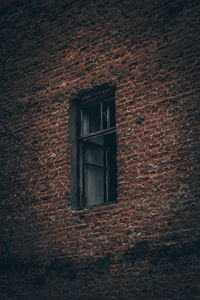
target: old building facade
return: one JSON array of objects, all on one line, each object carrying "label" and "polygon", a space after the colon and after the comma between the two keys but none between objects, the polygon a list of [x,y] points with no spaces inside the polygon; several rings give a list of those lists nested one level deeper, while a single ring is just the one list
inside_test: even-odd
[{"label": "old building facade", "polygon": [[98,0],[94,1],[48,0],[41,1],[9,0],[1,2],[1,102],[0,106],[1,124],[1,134],[0,271],[0,287],[1,299],[46,299],[50,300],[61,299],[145,299],[149,300],[182,299],[200,299],[199,279],[200,275],[199,190],[199,164],[200,160],[199,145],[199,0],[141,0]]}]

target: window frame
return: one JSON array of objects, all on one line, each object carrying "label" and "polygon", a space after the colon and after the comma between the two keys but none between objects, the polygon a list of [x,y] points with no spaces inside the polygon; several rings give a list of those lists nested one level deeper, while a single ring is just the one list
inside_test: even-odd
[{"label": "window frame", "polygon": [[[117,149],[115,150],[115,163],[116,175],[115,192],[115,198],[114,200],[101,203],[97,204],[87,205],[83,205],[83,203],[80,203],[80,178],[79,162],[80,160],[78,143],[83,140],[86,141],[94,137],[102,136],[112,134],[116,142],[116,120],[115,115],[115,126],[109,127],[111,128],[102,129],[103,122],[101,117],[101,130],[89,133],[86,135],[80,136],[79,132],[80,128],[80,119],[79,121],[80,114],[80,110],[86,108],[91,105],[100,104],[101,112],[103,103],[109,103],[113,102],[115,107],[115,87],[109,87],[103,90],[102,89],[83,95],[78,95],[78,97],[70,103],[70,124],[71,150],[71,194],[72,210],[81,210],[89,208],[96,206],[101,206],[110,204],[116,202],[117,194],[117,166],[116,155]],[[85,166],[82,164],[83,168]],[[117,148],[117,143],[116,144],[116,148]]]}]

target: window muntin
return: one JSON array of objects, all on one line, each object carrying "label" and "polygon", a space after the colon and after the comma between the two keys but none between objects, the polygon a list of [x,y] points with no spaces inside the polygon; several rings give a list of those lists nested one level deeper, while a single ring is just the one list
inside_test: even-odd
[{"label": "window muntin", "polygon": [[77,106],[77,141],[77,188],[78,186],[77,195],[77,207],[80,208],[112,202],[116,200],[116,181],[117,177],[116,158],[116,144],[115,121],[115,111],[114,98],[110,99],[106,99],[96,102],[92,101],[92,100]]}]

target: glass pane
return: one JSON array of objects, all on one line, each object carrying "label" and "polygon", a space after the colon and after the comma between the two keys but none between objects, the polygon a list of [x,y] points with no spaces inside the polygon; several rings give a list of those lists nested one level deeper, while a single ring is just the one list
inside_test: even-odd
[{"label": "glass pane", "polygon": [[104,144],[104,137],[102,136],[97,136],[99,137],[95,137],[89,140],[91,141],[95,144],[103,146]]},{"label": "glass pane", "polygon": [[115,109],[114,102],[109,102],[107,103],[103,103],[103,129],[105,129],[115,126]]},{"label": "glass pane", "polygon": [[110,127],[112,127],[116,125],[115,120],[115,107],[114,102],[111,102],[109,107],[110,111]]},{"label": "glass pane", "polygon": [[109,107],[108,103],[103,103],[103,129],[105,129],[109,127]]},{"label": "glass pane", "polygon": [[98,168],[90,166],[85,166],[85,195],[87,200],[87,204],[89,205],[100,204],[104,202],[104,173],[103,169]]},{"label": "glass pane", "polygon": [[101,145],[103,142],[103,137],[98,137],[100,138],[95,138],[91,139],[85,143],[85,162],[88,163],[103,167],[104,161],[104,151],[102,146]]},{"label": "glass pane", "polygon": [[85,135],[89,133],[92,133],[96,131],[100,130],[100,105],[98,104],[96,105],[92,105],[87,107],[82,110],[82,118],[81,131],[81,135]]},{"label": "glass pane", "polygon": [[89,123],[88,116],[85,110],[81,110],[81,136],[87,135],[89,130]]}]

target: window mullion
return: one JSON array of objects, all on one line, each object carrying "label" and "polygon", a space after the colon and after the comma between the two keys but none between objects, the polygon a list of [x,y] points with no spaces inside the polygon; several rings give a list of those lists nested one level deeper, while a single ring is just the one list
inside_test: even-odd
[{"label": "window mullion", "polygon": [[107,109],[107,128],[110,128],[110,107],[108,104]]},{"label": "window mullion", "polygon": [[84,173],[85,167],[84,150],[84,144],[82,143],[80,143],[80,161],[79,171],[80,169],[79,176],[79,188],[80,190],[79,199],[81,207],[84,207],[86,203],[85,190],[85,178]]},{"label": "window mullion", "polygon": [[107,161],[106,154],[106,150],[104,147],[104,202],[107,202],[108,200],[107,185],[107,172],[106,159]]},{"label": "window mullion", "polygon": [[105,159],[104,157],[105,161],[104,162],[105,166],[104,164],[105,168],[105,182],[106,190],[105,188],[106,196],[106,202],[109,202],[109,170],[110,172],[109,167],[108,159],[109,151],[107,147],[106,146],[104,151]]},{"label": "window mullion", "polygon": [[103,128],[103,104],[101,101],[100,106],[100,130],[104,129]]}]

